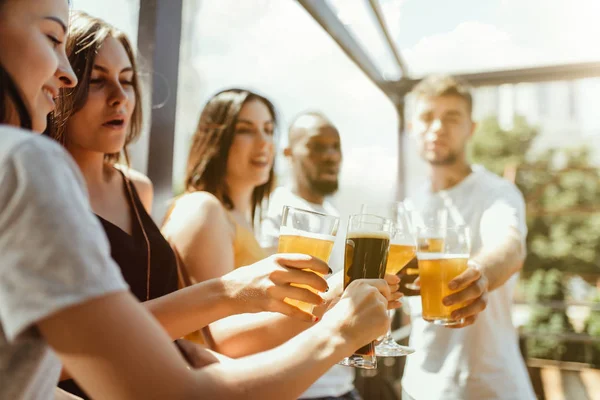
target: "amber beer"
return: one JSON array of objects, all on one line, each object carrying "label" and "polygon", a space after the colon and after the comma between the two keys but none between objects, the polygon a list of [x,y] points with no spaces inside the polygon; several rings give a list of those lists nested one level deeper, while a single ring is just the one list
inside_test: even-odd
[{"label": "amber beer", "polygon": [[[390,243],[390,235],[385,232],[351,232],[347,234],[345,250],[345,262],[344,289],[353,281],[359,279],[383,279],[385,275]],[[373,356],[375,355],[373,342],[356,351],[354,355],[367,356]]]},{"label": "amber beer", "polygon": [[392,240],[389,251],[388,259],[386,267],[386,273],[395,275],[399,273],[404,267],[408,265],[411,260],[415,257],[416,250],[414,245],[410,244],[395,242]]},{"label": "amber beer", "polygon": [[[410,266],[406,268],[403,274],[402,280],[402,284],[407,288],[414,291],[419,290],[421,288],[413,283],[419,275],[419,264],[415,262],[410,263],[410,259],[409,262]],[[441,252],[443,249],[444,242],[443,238],[430,237],[432,238],[422,238],[418,239],[419,243],[419,252]]]},{"label": "amber beer", "polygon": [[457,254],[421,252],[418,255],[419,274],[420,278],[422,306],[422,315],[424,320],[440,325],[455,325],[463,323],[464,320],[454,320],[451,316],[452,312],[462,307],[462,304],[456,304],[448,307],[443,305],[442,299],[447,296],[456,292],[448,288],[449,282],[467,269],[468,255],[462,254]]},{"label": "amber beer", "polygon": [[[328,262],[335,240],[335,236],[311,233],[282,226],[280,232],[278,248],[278,253],[295,253],[311,255],[324,261]],[[307,312],[312,313],[313,305],[300,301],[287,298],[284,301],[289,304],[293,305]],[[308,285],[298,284],[290,284],[294,286],[308,289],[314,293],[318,292]]]}]

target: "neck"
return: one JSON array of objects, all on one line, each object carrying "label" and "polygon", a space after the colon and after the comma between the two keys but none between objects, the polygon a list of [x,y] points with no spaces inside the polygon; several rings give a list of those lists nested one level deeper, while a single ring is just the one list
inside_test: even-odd
[{"label": "neck", "polygon": [[247,184],[228,181],[228,188],[229,196],[233,204],[234,210],[248,221],[250,221],[252,213],[252,195],[255,188]]},{"label": "neck", "polygon": [[471,166],[464,159],[451,165],[430,165],[430,176],[433,192],[436,192],[448,189],[456,185],[466,178],[472,171]]},{"label": "neck", "polygon": [[67,146],[69,152],[72,156],[79,167],[86,182],[90,196],[91,196],[101,188],[107,181],[107,179],[103,153],[89,151],[73,147]]},{"label": "neck", "polygon": [[319,205],[323,205],[325,198],[322,194],[317,193],[306,185],[299,184],[295,182],[292,187],[292,192],[307,201],[311,203]]}]

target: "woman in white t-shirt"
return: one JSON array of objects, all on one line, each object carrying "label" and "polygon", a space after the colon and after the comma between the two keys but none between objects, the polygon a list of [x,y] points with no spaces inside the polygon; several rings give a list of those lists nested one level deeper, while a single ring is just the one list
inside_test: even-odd
[{"label": "woman in white t-shirt", "polygon": [[[60,88],[76,85],[76,79],[66,59],[64,42],[67,31],[68,0],[0,0],[0,374],[0,399],[53,399],[61,363],[92,397],[115,399],[260,398],[265,399],[294,398],[339,359],[385,332],[387,325],[385,310],[390,293],[385,281],[363,281],[351,286],[319,324],[272,351],[244,359],[213,364],[197,371],[190,370],[166,333],[130,293],[110,255],[107,241],[98,222],[90,211],[81,176],[71,158],[55,143],[14,127],[21,127],[40,132],[45,129],[47,115],[55,107],[54,100]],[[222,300],[214,306],[234,311],[228,292],[241,288],[221,280],[221,293],[210,294]],[[326,268],[322,263],[300,256],[287,262],[297,267]],[[249,267],[237,277],[249,286],[260,285]],[[281,276],[289,271],[281,267],[266,276]]]}]

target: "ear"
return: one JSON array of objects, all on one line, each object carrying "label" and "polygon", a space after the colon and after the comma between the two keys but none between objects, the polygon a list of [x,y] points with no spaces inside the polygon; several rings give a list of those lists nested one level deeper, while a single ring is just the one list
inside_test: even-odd
[{"label": "ear", "polygon": [[290,147],[285,147],[287,148],[284,148],[283,152],[284,156],[289,158],[290,156],[291,158],[292,152]]},{"label": "ear", "polygon": [[469,138],[472,138],[475,132],[478,125],[476,122],[472,121],[472,125],[471,130],[469,134]]}]

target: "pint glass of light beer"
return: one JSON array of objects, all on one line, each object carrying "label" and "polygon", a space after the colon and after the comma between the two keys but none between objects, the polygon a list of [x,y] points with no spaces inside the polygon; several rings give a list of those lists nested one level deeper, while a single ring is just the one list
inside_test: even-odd
[{"label": "pint glass of light beer", "polygon": [[[422,208],[416,209],[409,201],[406,206],[409,211],[411,226],[415,234],[419,229],[422,233],[417,238],[420,252],[440,252],[443,247],[444,233],[448,224],[448,209],[440,204],[429,204]],[[419,263],[415,263],[416,268],[407,267],[405,273],[408,277],[412,277],[411,282],[414,282],[419,273]],[[419,291],[420,287],[412,283],[406,283],[406,288]]]},{"label": "pint glass of light beer", "polygon": [[[442,302],[443,298],[456,292],[448,288],[449,282],[466,270],[470,254],[470,235],[468,227],[463,226],[459,227],[446,228],[440,232],[438,228],[418,228],[417,253],[421,289],[422,313],[423,319],[434,324],[447,326],[463,324],[464,319],[454,320],[451,316],[452,312],[464,306],[460,304],[445,307]],[[435,234],[436,238],[434,250],[431,245],[431,238]]]},{"label": "pint glass of light beer", "polygon": [[[385,275],[391,235],[392,231],[392,222],[385,218],[373,215],[360,214],[350,216],[345,246],[344,289],[353,281],[359,279],[382,279]],[[339,364],[358,368],[373,369],[377,367],[377,361],[374,343],[372,342],[357,350],[353,355],[342,360]]]},{"label": "pint glass of light beer", "polygon": [[[339,219],[338,217],[300,209],[289,206],[285,206],[282,215],[282,223],[280,229],[278,248],[278,253],[297,253],[311,255],[328,263],[339,225]],[[311,313],[315,305],[299,301],[286,298],[284,301],[305,311]],[[291,284],[294,286],[308,289],[316,293],[314,289],[306,285],[296,284]]]}]

